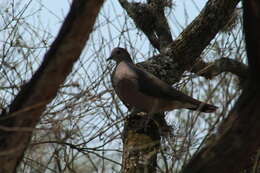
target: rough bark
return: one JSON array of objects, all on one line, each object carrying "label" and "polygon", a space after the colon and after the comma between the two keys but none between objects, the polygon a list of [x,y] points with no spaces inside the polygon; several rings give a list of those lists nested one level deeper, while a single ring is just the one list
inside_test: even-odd
[{"label": "rough bark", "polygon": [[8,113],[0,117],[0,161],[1,165],[0,169],[0,173],[14,173],[20,162],[29,143],[32,133],[42,114],[46,106],[56,95],[60,85],[65,81],[66,77],[71,71],[74,62],[78,59],[85,44],[88,39],[91,32],[100,8],[103,4],[103,0],[74,0],[69,13],[65,20],[57,37],[44,57],[44,61],[28,83],[23,86],[18,94],[11,104]]},{"label": "rough bark", "polygon": [[248,69],[247,65],[244,64],[233,59],[225,58],[227,57],[223,57],[218,59],[213,62],[209,63],[204,62],[201,60],[196,62],[192,68],[191,72],[193,72],[200,76],[202,76],[208,79],[211,79],[220,74],[224,72],[229,72],[237,76],[241,81],[245,81],[248,77]]},{"label": "rough bark", "polygon": [[259,136],[260,126],[260,115],[259,117],[260,110],[259,106],[260,98],[260,82],[259,78],[260,68],[260,32],[259,34],[260,26],[260,5],[259,1],[251,0],[246,0],[243,2],[244,12],[244,26],[245,36],[249,66],[249,80],[243,92],[232,111],[230,113],[226,122],[223,123],[219,132],[213,140],[199,152],[192,159],[183,170],[183,173],[193,172],[194,173],[204,173],[208,172],[215,173],[233,173],[242,172],[243,169],[247,168],[247,165],[250,165],[250,159],[260,147],[260,140]]},{"label": "rough bark", "polygon": [[160,138],[161,138],[159,133],[160,129],[160,125],[158,125],[158,121],[148,117],[144,113],[143,116],[137,115],[131,115],[125,122],[124,134],[123,141],[124,144],[123,149],[123,156],[122,160],[123,160],[122,172],[127,173],[155,173],[157,164],[157,153],[160,148]]},{"label": "rough bark", "polygon": [[208,46],[210,42],[216,35],[227,23],[231,17],[239,1],[240,0],[232,0],[228,1],[222,0],[209,0],[206,5],[202,10],[199,15],[193,21],[178,37],[172,44],[167,52],[171,56],[172,56],[174,60],[178,62],[180,66],[182,66],[183,70],[190,70],[198,58],[200,58],[200,55],[204,49]]},{"label": "rough bark", "polygon": [[[191,70],[193,66],[200,56],[201,53],[215,36],[226,24],[230,18],[239,0],[233,0],[229,1],[221,0],[209,0],[208,2],[200,14],[181,34],[174,42],[168,29],[169,27],[163,9],[168,4],[164,4],[159,0],[150,0],[147,4],[141,3],[130,3],[126,0],[119,0],[122,6],[127,12],[129,16],[133,19],[137,27],[144,32],[153,46],[159,50],[161,54],[151,58],[149,60],[138,64],[168,83],[172,84],[180,79],[185,70]],[[125,126],[124,145],[123,168],[123,173],[141,172],[146,169],[152,172],[156,170],[156,164],[154,164],[154,160],[158,152],[158,146],[160,146],[160,142],[158,137],[154,138],[151,137],[151,133],[160,135],[159,130],[161,128],[153,128],[148,131],[149,127],[146,123],[139,126],[133,126],[132,123],[126,123]],[[135,122],[137,114],[129,117],[128,122]],[[145,122],[147,118],[147,115],[139,118],[138,122]],[[159,122],[164,122],[164,117],[161,113]],[[167,123],[159,124],[160,127],[167,127]],[[145,164],[141,164],[144,158],[154,158],[145,160]],[[139,133],[140,130],[143,133]]]},{"label": "rough bark", "polygon": [[139,113],[136,115],[131,115],[126,119],[124,128],[123,143],[122,173],[153,173],[157,172],[157,153],[160,152],[160,141],[162,136],[168,136],[171,132],[172,129],[168,126],[164,118],[164,114],[156,114],[152,116],[148,116],[144,113]]},{"label": "rough bark", "polygon": [[169,27],[167,19],[164,13],[164,7],[169,6],[168,2],[170,1],[158,0],[153,0],[148,2],[147,4],[143,3],[130,3],[126,0],[119,0],[122,6],[126,11],[129,16],[133,19],[136,25],[147,37],[152,45],[159,50],[163,49],[166,45],[170,44],[173,40],[170,31],[170,27]]}]

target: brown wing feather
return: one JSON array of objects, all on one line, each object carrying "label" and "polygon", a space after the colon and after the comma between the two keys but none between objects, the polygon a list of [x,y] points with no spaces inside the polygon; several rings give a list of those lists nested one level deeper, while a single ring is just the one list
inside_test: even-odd
[{"label": "brown wing feather", "polygon": [[169,85],[150,73],[146,72],[132,64],[130,64],[130,67],[136,72],[138,77],[139,77],[137,81],[138,81],[139,90],[145,94],[151,96],[165,99],[174,100],[179,101],[177,102],[183,103],[184,108],[190,109],[193,110],[198,110],[204,112],[212,112],[216,111],[217,107],[213,105],[207,104],[193,98],[177,90]]}]

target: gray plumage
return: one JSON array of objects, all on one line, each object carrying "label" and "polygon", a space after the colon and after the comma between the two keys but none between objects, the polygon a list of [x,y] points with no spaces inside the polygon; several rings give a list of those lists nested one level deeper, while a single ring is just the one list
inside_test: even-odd
[{"label": "gray plumage", "polygon": [[116,61],[116,66],[112,74],[112,84],[115,91],[118,96],[125,105],[130,109],[134,108],[148,113],[154,113],[173,110],[183,108],[193,110],[197,110],[203,112],[215,112],[217,108],[216,106],[204,103],[189,96],[175,89],[158,78],[150,73],[136,66],[133,62],[129,54],[126,49],[121,48],[117,47],[119,48],[114,48],[108,60],[112,59]]}]

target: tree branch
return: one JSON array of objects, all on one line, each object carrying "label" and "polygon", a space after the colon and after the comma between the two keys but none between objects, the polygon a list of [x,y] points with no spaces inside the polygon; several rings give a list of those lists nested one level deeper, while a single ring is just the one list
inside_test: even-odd
[{"label": "tree branch", "polygon": [[200,76],[202,76],[208,79],[211,79],[216,76],[224,72],[229,72],[237,76],[241,81],[245,81],[246,80],[248,75],[247,68],[248,68],[247,65],[244,64],[233,59],[223,57],[219,59],[218,59],[213,62],[209,63],[207,63],[201,60],[195,63],[191,70],[191,72],[195,73]]},{"label": "tree branch", "polygon": [[168,24],[168,22],[164,13],[164,9],[165,7],[170,5],[169,1],[162,0],[158,0],[148,1],[150,2],[146,4],[144,3],[130,3],[126,0],[119,0],[119,1],[121,5],[126,11],[128,15],[132,18],[136,25],[147,37],[152,45],[159,50],[160,50],[167,45],[169,45],[173,40],[170,32],[170,28]]},{"label": "tree branch", "polygon": [[232,0],[228,1],[222,0],[209,0],[205,6],[200,13],[193,21],[178,37],[172,44],[169,48],[171,48],[166,52],[170,55],[173,56],[174,60],[178,61],[182,65],[184,69],[187,69],[193,65],[200,56],[201,53],[215,36],[226,24],[232,16],[236,6],[240,0]]},{"label": "tree branch", "polygon": [[[60,85],[63,83],[67,76],[71,71],[74,62],[78,59],[85,44],[88,39],[93,27],[97,15],[103,3],[103,0],[74,0],[69,13],[65,20],[57,37],[46,54],[43,62],[30,81],[23,86],[21,90],[13,101],[10,106],[9,113],[1,117],[0,118],[0,126],[22,128],[34,128],[38,122],[46,106],[56,95]],[[30,140],[33,131],[8,131],[0,130],[0,150],[1,154],[0,161],[1,165],[0,170],[1,173],[14,173],[23,156],[23,154]],[[4,151],[13,151],[15,152],[10,152],[3,155]]]}]

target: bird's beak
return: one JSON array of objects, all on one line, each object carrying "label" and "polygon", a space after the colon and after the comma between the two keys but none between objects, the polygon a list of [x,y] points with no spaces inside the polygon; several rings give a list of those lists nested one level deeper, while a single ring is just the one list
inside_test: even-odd
[{"label": "bird's beak", "polygon": [[113,57],[111,55],[110,57],[105,60],[108,61],[112,60]]}]

